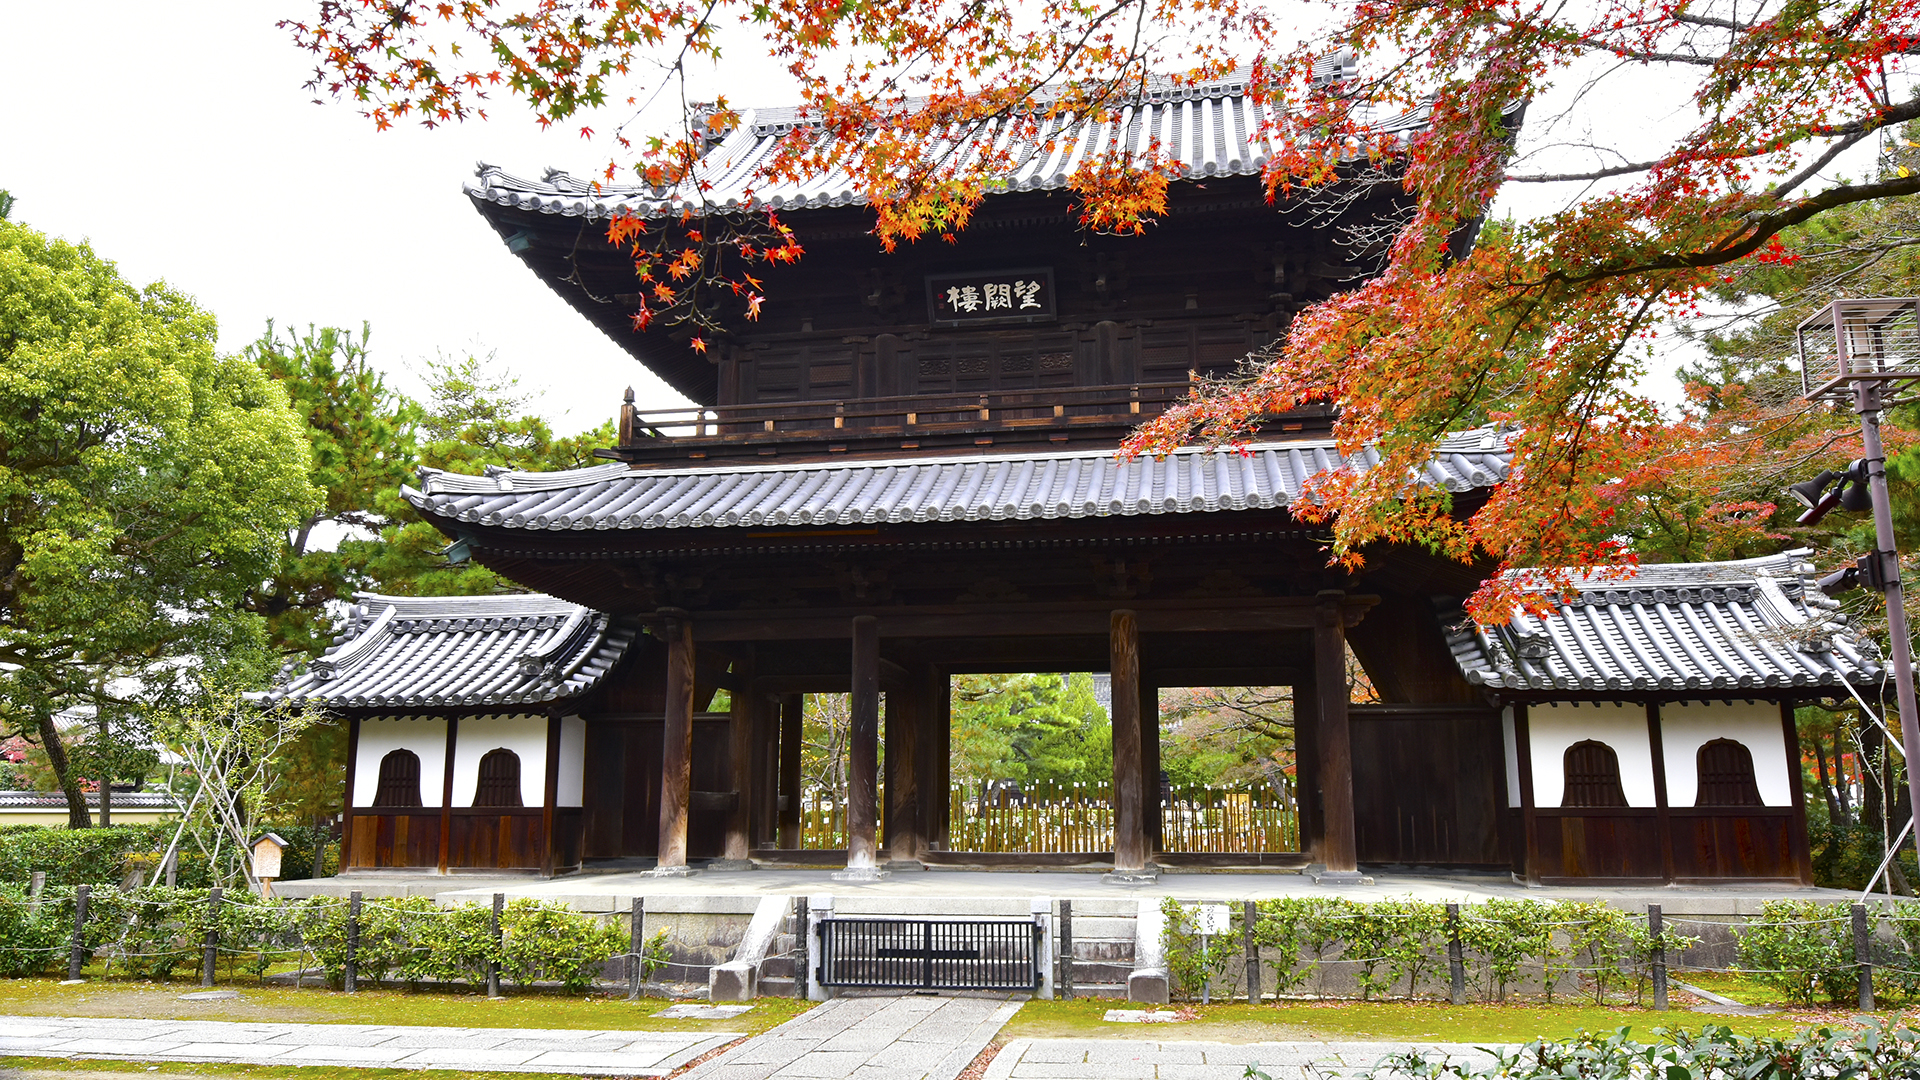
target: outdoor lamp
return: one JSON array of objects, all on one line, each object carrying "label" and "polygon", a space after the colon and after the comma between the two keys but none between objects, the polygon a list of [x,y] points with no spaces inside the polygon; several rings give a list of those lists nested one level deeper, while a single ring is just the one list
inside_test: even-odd
[{"label": "outdoor lamp", "polygon": [[1826,489],[1833,481],[1843,478],[1845,474],[1824,469],[1813,479],[1789,486],[1788,491],[1796,500],[1809,509],[1816,508],[1822,500],[1822,496]]}]

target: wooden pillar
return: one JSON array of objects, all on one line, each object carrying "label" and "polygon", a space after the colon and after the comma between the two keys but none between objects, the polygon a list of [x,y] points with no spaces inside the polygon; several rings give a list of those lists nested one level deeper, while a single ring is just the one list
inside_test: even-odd
[{"label": "wooden pillar", "polygon": [[1147,872],[1147,835],[1144,817],[1143,764],[1138,623],[1133,610],[1115,610],[1110,617],[1110,664],[1114,782],[1113,789],[1115,830],[1114,851],[1114,873],[1122,875]]},{"label": "wooden pillar", "polygon": [[1351,755],[1342,600],[1345,594],[1336,590],[1319,593],[1314,632],[1315,678],[1318,702],[1317,734],[1324,833],[1322,861],[1329,875],[1357,874]]},{"label": "wooden pillar", "polygon": [[556,855],[554,839],[562,720],[557,714],[548,717],[548,727],[544,762],[543,807],[542,818],[543,844],[542,873],[550,877],[556,872]]},{"label": "wooden pillar", "polygon": [[694,706],[695,654],[691,621],[683,615],[667,619],[664,631],[667,641],[666,695],[663,726],[662,771],[657,871],[684,873],[687,863],[692,727]]},{"label": "wooden pillar", "polygon": [[723,855],[719,869],[751,869],[749,832],[754,793],[753,752],[754,696],[751,689],[753,674],[751,652],[732,664],[733,687],[729,697],[729,785],[733,792],[733,802],[727,817]]},{"label": "wooden pillar", "polygon": [[1656,805],[1656,815],[1663,879],[1671,885],[1675,876],[1673,839],[1659,703],[1650,701],[1645,704]]},{"label": "wooden pillar", "polygon": [[1789,774],[1789,785],[1793,812],[1790,842],[1798,877],[1803,885],[1812,885],[1812,872],[1806,816],[1805,792],[1801,782],[1802,752],[1798,738],[1794,703],[1784,700],[1780,705]]},{"label": "wooden pillar", "polygon": [[1162,804],[1159,694],[1157,685],[1143,674],[1139,686],[1139,719],[1141,734],[1141,771],[1142,779],[1143,825],[1149,852],[1163,852],[1164,808]]},{"label": "wooden pillar", "polygon": [[852,636],[848,797],[848,873],[868,877],[877,867],[877,835],[878,737],[880,702],[878,638],[878,622],[874,616],[856,616],[852,621]]},{"label": "wooden pillar", "polygon": [[753,811],[750,819],[749,838],[750,846],[756,849],[772,847],[777,833],[778,791],[778,707],[776,698],[763,693],[751,693],[752,737],[751,765],[753,797]]},{"label": "wooden pillar", "polygon": [[889,863],[918,864],[922,847],[921,760],[919,740],[923,710],[924,680],[917,678],[919,668],[910,668],[908,684],[886,694],[884,715],[886,751],[886,812],[884,816],[884,846],[888,851]]},{"label": "wooden pillar", "polygon": [[361,730],[361,721],[358,716],[349,720],[349,744],[346,766],[346,780],[342,816],[341,850],[339,868],[343,871],[353,867],[354,846],[353,842],[355,810],[354,801],[354,786],[358,755],[358,746]]},{"label": "wooden pillar", "polygon": [[1315,862],[1323,861],[1323,833],[1320,809],[1318,745],[1318,694],[1313,682],[1303,682],[1292,687],[1295,743],[1295,792],[1301,849]]},{"label": "wooden pillar", "polygon": [[951,796],[950,769],[951,704],[950,699],[951,678],[944,669],[931,665],[920,670],[921,696],[919,704],[920,796],[920,841],[923,852],[930,848],[946,849],[947,844]]},{"label": "wooden pillar", "polygon": [[459,717],[449,717],[448,722],[444,761],[439,840],[438,871],[443,874],[447,872],[450,864],[451,827],[451,813],[453,797],[454,767]]},{"label": "wooden pillar", "polygon": [[1527,883],[1537,885],[1541,875],[1536,810],[1527,703],[1513,703],[1515,740],[1521,800],[1522,836],[1521,850],[1523,863],[1522,876]]},{"label": "wooden pillar", "polygon": [[780,696],[779,777],[779,791],[780,795],[777,844],[781,849],[794,850],[801,846],[801,802],[802,728],[804,696],[800,694],[788,694]]}]

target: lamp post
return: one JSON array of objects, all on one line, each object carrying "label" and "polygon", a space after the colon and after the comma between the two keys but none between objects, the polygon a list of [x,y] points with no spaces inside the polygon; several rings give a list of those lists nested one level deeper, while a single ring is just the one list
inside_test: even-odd
[{"label": "lamp post", "polygon": [[[1863,457],[1845,473],[1831,478],[1866,485],[1875,524],[1875,550],[1859,562],[1860,584],[1885,592],[1892,662],[1903,745],[1910,756],[1920,747],[1920,710],[1916,706],[1910,641],[1879,426],[1889,395],[1920,381],[1920,298],[1871,298],[1856,300],[1836,300],[1797,327],[1796,340],[1807,399],[1849,400],[1862,421]],[[1915,822],[1920,824],[1920,770],[1909,757],[1907,772],[1910,804]],[[1814,504],[1808,515],[1815,520],[1836,502],[1848,503],[1844,486]]]}]

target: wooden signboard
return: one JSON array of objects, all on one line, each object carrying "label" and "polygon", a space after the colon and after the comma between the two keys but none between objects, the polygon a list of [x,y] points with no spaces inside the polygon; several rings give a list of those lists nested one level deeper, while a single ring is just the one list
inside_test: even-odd
[{"label": "wooden signboard", "polygon": [[964,326],[1001,323],[1028,323],[1054,320],[1057,316],[1052,268],[1026,268],[1020,269],[931,274],[926,277],[929,311],[933,325]]}]

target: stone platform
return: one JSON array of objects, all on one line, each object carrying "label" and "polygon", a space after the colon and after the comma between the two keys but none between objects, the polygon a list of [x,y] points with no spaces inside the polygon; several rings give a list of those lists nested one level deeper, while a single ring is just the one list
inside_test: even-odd
[{"label": "stone platform", "polygon": [[912,914],[1026,914],[1033,898],[1107,902],[1172,897],[1185,901],[1234,901],[1336,895],[1359,901],[1408,897],[1437,902],[1473,903],[1493,898],[1597,899],[1635,908],[1658,902],[1669,915],[1741,916],[1755,914],[1766,899],[1787,898],[1836,902],[1856,898],[1845,891],[1777,885],[1594,887],[1526,887],[1505,874],[1453,872],[1368,872],[1372,884],[1327,887],[1300,873],[1163,873],[1152,883],[1120,886],[1105,883],[1099,874],[1062,871],[929,870],[896,872],[875,882],[833,881],[830,868],[704,871],[682,878],[651,878],[639,870],[589,871],[548,879],[528,875],[389,871],[356,871],[330,878],[275,883],[275,893],[286,897],[343,896],[357,890],[367,897],[430,896],[444,903],[479,902],[496,893],[558,901],[583,912],[629,911],[634,897],[644,899],[648,911],[752,913],[763,896],[833,894],[837,911]]}]

